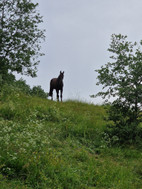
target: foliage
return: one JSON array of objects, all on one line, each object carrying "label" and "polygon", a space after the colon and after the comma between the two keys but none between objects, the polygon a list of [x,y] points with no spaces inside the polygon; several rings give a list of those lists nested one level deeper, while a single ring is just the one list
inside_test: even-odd
[{"label": "foliage", "polygon": [[[106,89],[106,91],[101,92],[96,95],[101,96],[104,98],[109,97],[107,98],[114,97],[116,99],[112,105],[110,114],[112,114],[111,118],[114,122],[116,127],[118,127],[118,121],[119,123],[119,130],[120,128],[128,127],[128,130],[135,130],[141,121],[142,119],[141,108],[142,110],[142,73],[142,52],[141,50],[142,40],[139,45],[135,42],[133,43],[127,41],[127,36],[113,34],[112,37],[110,46],[111,47],[107,50],[113,54],[109,57],[114,61],[108,63],[104,66],[101,67],[101,69],[97,70],[98,74],[98,85],[101,84],[103,85],[103,89]],[[135,127],[132,129],[129,127]],[[131,139],[134,139],[133,135]]]},{"label": "foliage", "polygon": [[40,87],[42,86],[34,86],[32,89],[31,94],[42,98],[47,98],[48,96],[48,94],[44,92],[44,90]]},{"label": "foliage", "polygon": [[108,110],[108,118],[107,118],[109,122],[107,123],[107,127],[105,131],[105,133],[109,136],[109,140],[111,139],[112,144],[132,144],[137,143],[137,144],[141,141],[142,135],[142,129],[139,122],[138,124],[137,122],[132,120],[133,116],[133,111],[119,102],[118,101],[114,101],[110,106]]},{"label": "foliage", "polygon": [[21,78],[22,79],[16,80],[14,76],[14,79],[12,74],[11,76],[11,80],[10,80],[3,85],[1,85],[2,94],[4,91],[4,93],[8,93],[8,95],[10,91],[13,90],[18,91],[25,94],[32,96],[36,96],[42,98],[46,98],[48,97],[48,93],[45,92],[41,87],[42,86],[34,86],[32,89],[26,82],[26,81]]},{"label": "foliage", "polygon": [[44,37],[44,31],[40,30],[37,26],[42,22],[42,18],[38,12],[36,8],[38,4],[34,3],[30,0],[1,0],[0,5],[0,15],[1,19],[0,24],[0,74],[2,77],[4,81],[5,79],[10,70],[10,72],[16,71],[18,73],[24,74],[32,76],[32,77],[36,75],[36,68],[39,62],[37,59],[38,56],[41,55],[40,50],[40,43],[41,41]]},{"label": "foliage", "polygon": [[13,85],[16,91],[16,89],[18,89],[25,94],[30,95],[31,94],[31,90],[30,86],[26,83],[26,81],[21,78],[21,79],[15,81]]},{"label": "foliage", "polygon": [[6,73],[3,77],[3,74],[0,74],[0,88],[1,90],[4,85],[9,85],[13,84],[16,80],[14,75],[11,73]]},{"label": "foliage", "polygon": [[103,118],[106,114],[104,107],[79,102],[69,101],[63,103],[55,102],[35,97],[28,96],[11,87],[9,87],[7,91],[5,86],[0,94],[0,176],[0,188],[70,188],[114,188],[118,189],[127,188],[132,189],[137,188],[141,188],[142,182],[141,178],[142,158],[142,154],[141,147],[137,149],[134,145],[127,148],[113,147],[109,148],[104,135],[104,131],[106,123]]}]

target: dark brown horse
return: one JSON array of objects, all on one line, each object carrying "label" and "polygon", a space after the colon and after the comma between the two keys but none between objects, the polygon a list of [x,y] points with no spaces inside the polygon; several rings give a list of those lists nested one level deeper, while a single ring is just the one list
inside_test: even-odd
[{"label": "dark brown horse", "polygon": [[52,101],[53,99],[53,91],[55,88],[57,95],[57,99],[59,102],[59,90],[60,92],[60,97],[62,102],[63,85],[64,72],[61,72],[60,70],[60,75],[59,74],[58,78],[55,78],[51,79],[50,83],[50,87],[49,96],[51,96]]}]

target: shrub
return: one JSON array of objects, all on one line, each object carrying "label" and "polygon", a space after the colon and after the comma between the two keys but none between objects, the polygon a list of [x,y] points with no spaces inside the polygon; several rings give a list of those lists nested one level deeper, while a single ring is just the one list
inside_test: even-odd
[{"label": "shrub", "polygon": [[44,92],[44,90],[40,87],[42,86],[34,86],[31,91],[31,94],[35,96],[37,96],[43,98],[47,98],[48,96],[48,94]]},{"label": "shrub", "polygon": [[108,112],[108,121],[107,128],[105,132],[109,137],[110,138],[112,143],[122,143],[120,144],[129,143],[136,143],[141,140],[142,133],[142,129],[140,127],[140,119],[134,120],[136,119],[133,119],[134,112],[133,111],[130,107],[125,105],[125,106],[118,101],[114,101],[110,106]]},{"label": "shrub", "polygon": [[15,87],[19,89],[24,93],[27,94],[31,94],[31,89],[29,85],[25,83],[27,82],[21,78],[20,80],[15,81],[14,86]]}]

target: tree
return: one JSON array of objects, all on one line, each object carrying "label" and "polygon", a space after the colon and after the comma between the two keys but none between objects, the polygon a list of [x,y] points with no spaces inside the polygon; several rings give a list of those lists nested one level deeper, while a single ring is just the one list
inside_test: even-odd
[{"label": "tree", "polygon": [[38,56],[43,55],[40,51],[40,45],[41,41],[44,39],[44,30],[39,30],[38,25],[43,21],[42,18],[38,12],[36,8],[38,4],[32,2],[32,0],[1,0],[0,3],[0,74],[3,79],[10,72],[15,72],[27,75],[32,77],[36,76],[37,67],[38,63],[39,65]]},{"label": "tree", "polygon": [[[101,67],[101,69],[96,70],[98,73],[98,81],[97,85],[102,84],[104,92],[100,92],[96,95],[105,98],[116,97],[113,103],[113,107],[110,109],[111,114],[109,118],[114,121],[116,125],[120,126],[132,125],[133,122],[137,126],[141,120],[142,96],[142,53],[141,49],[142,41],[138,45],[136,42],[132,43],[127,41],[127,36],[113,34],[111,40],[110,48],[108,50],[111,54],[110,58],[114,61],[106,63],[106,65]],[[121,112],[121,117],[120,115]],[[123,121],[122,119],[123,116]]]}]

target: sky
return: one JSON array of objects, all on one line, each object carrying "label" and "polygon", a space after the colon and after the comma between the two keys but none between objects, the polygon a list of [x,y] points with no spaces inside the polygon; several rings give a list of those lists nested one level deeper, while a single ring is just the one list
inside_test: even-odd
[{"label": "sky", "polygon": [[[127,35],[129,41],[135,41],[139,42],[142,38],[142,0],[38,0],[39,5],[38,10],[41,16],[43,16],[43,22],[39,27],[46,30],[45,34],[46,38],[44,42],[41,44],[42,48],[41,51],[46,55],[39,58],[40,62],[36,78],[23,77],[31,87],[39,85],[47,92],[49,92],[49,85],[52,78],[58,77],[60,71],[65,71],[64,82],[63,100],[75,99],[91,103],[99,104],[104,101],[99,97],[94,99],[90,98],[90,95],[98,93],[102,90],[102,86],[97,86],[97,74],[96,69],[99,69],[109,61],[109,54],[107,50],[111,42],[111,34],[120,34]],[[54,90],[54,99],[56,99],[56,94]]]}]

